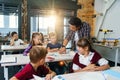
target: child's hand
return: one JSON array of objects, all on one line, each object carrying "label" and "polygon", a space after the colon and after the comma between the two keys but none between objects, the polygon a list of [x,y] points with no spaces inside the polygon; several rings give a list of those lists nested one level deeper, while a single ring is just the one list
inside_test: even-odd
[{"label": "child's hand", "polygon": [[45,78],[45,80],[51,80],[52,78],[51,74],[47,74]]},{"label": "child's hand", "polygon": [[60,48],[56,48],[52,49],[54,51],[52,52],[57,52],[59,49]]},{"label": "child's hand", "polygon": [[94,64],[90,64],[85,68],[89,70],[94,70],[96,67],[96,65]]}]

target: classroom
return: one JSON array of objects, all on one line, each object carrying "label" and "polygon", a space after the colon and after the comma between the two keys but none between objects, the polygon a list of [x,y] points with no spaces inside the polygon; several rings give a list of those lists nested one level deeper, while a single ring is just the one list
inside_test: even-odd
[{"label": "classroom", "polygon": [[119,10],[120,4],[120,0],[0,0],[0,80],[120,80],[120,21],[120,8]]}]

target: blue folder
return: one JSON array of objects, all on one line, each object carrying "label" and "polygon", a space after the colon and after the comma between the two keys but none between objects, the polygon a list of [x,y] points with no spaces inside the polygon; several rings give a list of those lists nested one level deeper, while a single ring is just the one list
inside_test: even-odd
[{"label": "blue folder", "polygon": [[119,72],[112,70],[107,70],[103,71],[104,74],[108,74],[115,77],[120,79],[120,72]]}]

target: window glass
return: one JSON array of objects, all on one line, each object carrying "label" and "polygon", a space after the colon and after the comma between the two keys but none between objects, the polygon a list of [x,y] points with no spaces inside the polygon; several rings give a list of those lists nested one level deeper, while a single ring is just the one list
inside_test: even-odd
[{"label": "window glass", "polygon": [[0,15],[0,28],[4,28],[4,15]]},{"label": "window glass", "polygon": [[10,15],[9,18],[9,28],[18,28],[18,16],[14,15]]},{"label": "window glass", "polygon": [[45,35],[46,35],[50,32],[55,31],[55,23],[56,19],[55,21],[56,18],[53,16],[46,16],[42,15],[44,16],[41,15],[40,16],[32,17],[31,18],[31,30],[32,34],[34,32],[41,32]]},{"label": "window glass", "polygon": [[[68,23],[70,19],[70,17],[64,17],[64,39],[66,37],[67,33],[69,30],[69,23]],[[71,42],[70,40],[66,47],[67,48],[71,48]]]}]

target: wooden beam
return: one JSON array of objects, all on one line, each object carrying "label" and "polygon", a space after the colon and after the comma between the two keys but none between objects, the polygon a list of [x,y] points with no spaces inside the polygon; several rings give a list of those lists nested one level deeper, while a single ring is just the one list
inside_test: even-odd
[{"label": "wooden beam", "polygon": [[27,31],[28,29],[27,24],[28,26],[27,21],[27,14],[28,16],[27,7],[27,0],[22,0],[22,26],[21,27],[22,39],[25,40],[27,36]]}]

